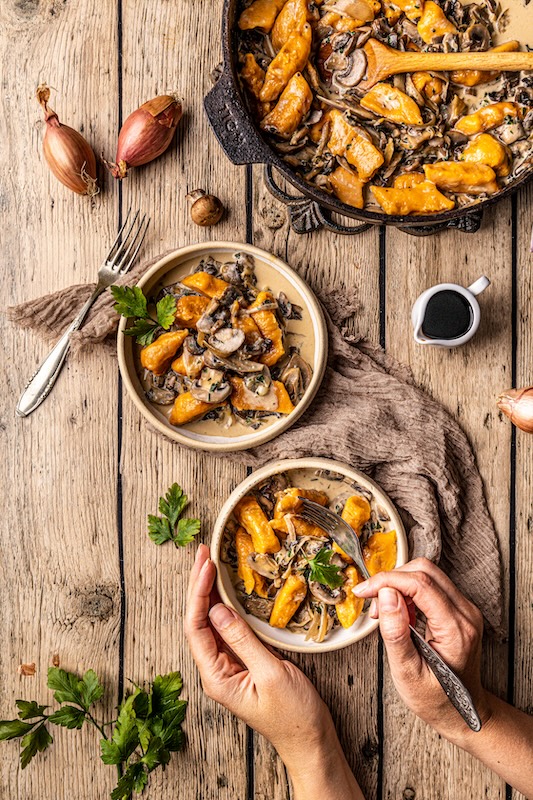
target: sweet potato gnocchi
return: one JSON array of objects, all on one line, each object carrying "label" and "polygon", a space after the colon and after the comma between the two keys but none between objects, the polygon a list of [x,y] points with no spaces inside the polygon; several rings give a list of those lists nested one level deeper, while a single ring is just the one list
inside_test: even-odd
[{"label": "sweet potato gnocchi", "polygon": [[302,309],[281,292],[276,296],[270,288],[258,288],[252,256],[237,252],[232,261],[222,264],[211,258],[202,260],[197,269],[179,282],[161,289],[155,303],[170,293],[176,300],[176,314],[171,328],[140,349],[139,358],[147,399],[161,407],[171,424],[179,427],[205,420],[218,425],[221,435],[235,427],[255,429],[276,418],[291,414],[303,397],[313,375],[312,368],[301,355],[302,335],[291,338],[291,320],[302,320]]},{"label": "sweet potato gnocchi", "polygon": [[[449,52],[512,51],[521,49],[520,41],[500,41],[505,21],[497,0],[477,0],[469,4],[453,0],[278,0],[244,0],[238,21],[239,65],[242,82],[252,112],[264,134],[286,162],[308,182],[354,208],[381,211],[388,215],[429,215],[473,205],[501,190],[516,177],[533,167],[533,73],[506,73],[464,69],[446,73],[418,72],[396,76],[363,90],[366,67],[365,45],[371,38],[403,51]],[[416,186],[397,185],[398,178],[411,173],[423,174],[425,179]],[[491,140],[480,138],[489,131]]]},{"label": "sweet potato gnocchi", "polygon": [[352,559],[335,544],[322,529],[301,518],[301,496],[339,512],[362,542],[364,559],[371,574],[395,568],[397,559],[397,537],[386,512],[378,506],[373,495],[368,489],[352,484],[342,476],[322,471],[301,470],[293,473],[279,474],[265,481],[238,502],[226,527],[221,550],[221,560],[229,566],[239,600],[247,612],[267,621],[274,628],[284,628],[317,642],[323,641],[334,628],[352,628],[363,612],[365,601],[355,596],[352,590],[363,579]]}]

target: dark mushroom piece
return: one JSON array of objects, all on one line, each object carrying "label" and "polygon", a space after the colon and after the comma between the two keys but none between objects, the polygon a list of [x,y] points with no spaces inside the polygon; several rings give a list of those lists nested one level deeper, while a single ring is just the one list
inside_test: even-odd
[{"label": "dark mushroom piece", "polygon": [[196,326],[198,331],[205,334],[213,333],[219,328],[224,326],[227,310],[221,308],[221,304],[218,298],[213,298],[210,302],[206,309],[199,319]]},{"label": "dark mushroom piece", "polygon": [[270,556],[266,554],[256,553],[252,553],[247,558],[248,565],[259,574],[268,579],[273,580],[279,576],[280,570],[279,564]]},{"label": "dark mushroom piece", "polygon": [[236,352],[244,344],[245,338],[244,332],[238,328],[224,327],[219,329],[209,337],[206,343],[211,351],[218,357],[224,358]]},{"label": "dark mushroom piece", "polygon": [[200,374],[199,378],[192,383],[190,390],[192,396],[199,401],[213,404],[223,402],[231,393],[231,385],[224,378],[224,372],[205,367]]},{"label": "dark mushroom piece", "polygon": [[247,596],[241,601],[246,612],[262,620],[268,621],[271,615],[274,602],[275,601],[264,598],[260,598],[256,596]]},{"label": "dark mushroom piece", "polygon": [[[331,83],[332,88],[342,94],[357,86],[363,78],[366,72],[367,64],[366,55],[362,49],[358,49],[346,56],[343,69],[333,69]],[[330,67],[330,58],[326,64],[328,70]]]},{"label": "dark mushroom piece", "polygon": [[346,594],[342,588],[334,589],[330,589],[324,585],[316,581],[309,581],[308,585],[311,593],[315,598],[328,605],[335,605],[345,600]]},{"label": "dark mushroom piece", "polygon": [[491,47],[491,36],[486,26],[478,22],[468,27],[464,34],[461,35],[461,50],[473,52],[486,51]]}]

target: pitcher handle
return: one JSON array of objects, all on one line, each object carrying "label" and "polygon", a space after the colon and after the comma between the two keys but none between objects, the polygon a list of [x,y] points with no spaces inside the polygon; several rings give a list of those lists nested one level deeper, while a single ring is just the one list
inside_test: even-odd
[{"label": "pitcher handle", "polygon": [[483,275],[471,285],[467,287],[468,291],[474,295],[478,295],[484,291],[490,284],[490,280],[485,276]]}]

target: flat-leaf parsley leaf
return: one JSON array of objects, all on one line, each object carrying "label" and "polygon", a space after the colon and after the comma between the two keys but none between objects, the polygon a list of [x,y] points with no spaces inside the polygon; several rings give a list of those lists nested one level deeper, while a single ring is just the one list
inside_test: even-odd
[{"label": "flat-leaf parsley leaf", "polygon": [[313,559],[308,561],[310,572],[309,578],[313,581],[316,581],[327,586],[333,590],[339,587],[344,583],[339,567],[330,563],[333,552],[331,549],[322,548]]},{"label": "flat-leaf parsley leaf", "polygon": [[155,544],[160,545],[167,541],[173,541],[176,546],[182,547],[193,541],[200,531],[200,519],[180,518],[188,503],[188,498],[179,485],[175,482],[168,490],[165,496],[159,498],[159,510],[162,516],[148,515],[148,535]]}]

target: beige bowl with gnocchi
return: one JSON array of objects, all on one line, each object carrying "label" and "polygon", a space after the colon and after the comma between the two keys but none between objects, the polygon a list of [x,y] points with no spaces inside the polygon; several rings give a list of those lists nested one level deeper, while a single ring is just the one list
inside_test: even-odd
[{"label": "beige bowl with gnocchi", "polygon": [[402,521],[392,502],[376,483],[362,473],[342,463],[322,458],[302,458],[271,462],[247,477],[231,494],[218,515],[211,545],[211,556],[217,567],[217,587],[222,600],[241,615],[263,641],[280,649],[295,652],[327,652],[343,648],[365,637],[377,628],[378,622],[369,616],[366,602],[356,597],[351,590],[362,579],[353,563],[322,530],[306,522],[299,514],[299,496],[305,496],[341,514],[360,538],[366,563],[371,574],[403,565],[408,559],[408,545]]}]

